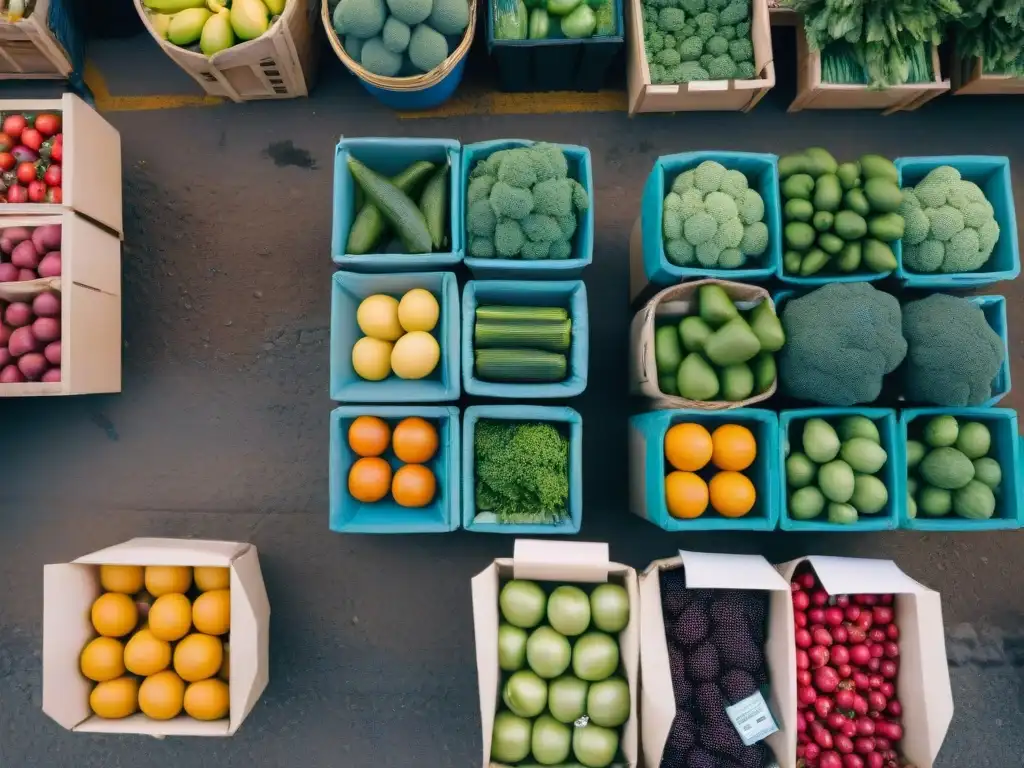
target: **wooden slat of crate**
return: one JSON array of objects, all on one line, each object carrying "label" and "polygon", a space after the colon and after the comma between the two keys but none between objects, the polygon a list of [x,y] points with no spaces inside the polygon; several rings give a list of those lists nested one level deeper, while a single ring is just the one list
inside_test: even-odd
[{"label": "wooden slat of crate", "polygon": [[985,73],[982,60],[976,57],[962,57],[954,54],[952,70],[953,92],[957,95],[1019,95],[1024,94],[1024,78],[1011,76]]}]

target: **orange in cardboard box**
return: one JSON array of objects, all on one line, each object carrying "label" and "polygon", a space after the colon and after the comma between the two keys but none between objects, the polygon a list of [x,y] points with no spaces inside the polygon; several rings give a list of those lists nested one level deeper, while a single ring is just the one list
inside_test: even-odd
[{"label": "orange in cardboard box", "polygon": [[221,567],[197,567],[193,569],[194,582],[196,587],[203,592],[215,590],[229,589],[230,585],[230,569]]},{"label": "orange in cardboard box", "polygon": [[215,676],[220,669],[223,659],[223,645],[219,639],[210,635],[193,633],[179,642],[175,649],[173,659],[174,669],[185,681],[194,682]]},{"label": "orange in cardboard box", "polygon": [[104,593],[94,602],[91,609],[91,618],[93,626],[99,634],[108,637],[121,637],[128,634],[138,623],[138,609],[133,599],[127,595],[119,593]]},{"label": "orange in cardboard box", "polygon": [[100,567],[100,583],[106,591],[122,593],[132,595],[142,590],[144,583],[144,569],[140,566],[104,565]]},{"label": "orange in cardboard box", "polygon": [[121,719],[133,714],[138,710],[139,683],[135,678],[130,676],[125,676],[112,680],[98,683],[89,695],[89,704],[93,712],[98,716],[105,719]]},{"label": "orange in cardboard box", "polygon": [[156,599],[150,608],[148,617],[149,629],[156,638],[166,641],[177,641],[183,637],[189,632],[192,622],[192,607],[187,597],[182,594],[174,593],[168,593]]},{"label": "orange in cardboard box", "polygon": [[215,720],[225,717],[229,710],[229,689],[227,684],[221,680],[214,678],[191,683],[186,690],[184,698],[184,709],[189,715],[198,720]]},{"label": "orange in cardboard box", "polygon": [[156,720],[168,720],[178,716],[182,709],[185,690],[185,685],[181,678],[173,671],[167,670],[146,678],[142,683],[138,692],[138,704],[143,713]]},{"label": "orange in cardboard box", "polygon": [[228,632],[230,628],[230,590],[215,590],[209,592],[205,592],[196,599],[192,607],[192,621],[199,632],[210,635],[222,635]]},{"label": "orange in cardboard box", "polygon": [[142,629],[132,637],[124,648],[124,667],[134,674],[145,677],[158,673],[166,669],[171,663],[171,647],[169,642],[159,639],[149,629]]},{"label": "orange in cardboard box", "polygon": [[93,640],[83,649],[80,659],[80,667],[82,674],[89,679],[98,682],[112,680],[125,674],[124,647],[120,641],[109,637],[98,637]]},{"label": "orange in cardboard box", "polygon": [[147,591],[155,597],[160,597],[166,594],[176,593],[185,594],[192,585],[192,568],[182,566],[148,566],[145,570],[145,583]]}]

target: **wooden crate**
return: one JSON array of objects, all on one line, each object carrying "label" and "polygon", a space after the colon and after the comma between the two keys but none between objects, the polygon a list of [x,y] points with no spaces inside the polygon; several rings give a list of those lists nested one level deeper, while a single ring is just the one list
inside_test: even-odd
[{"label": "wooden crate", "polygon": [[61,114],[64,139],[64,156],[61,164],[63,203],[59,205],[50,203],[3,204],[2,215],[53,214],[63,207],[72,209],[109,228],[119,235],[123,235],[121,157],[120,134],[83,100],[73,94],[64,94],[60,99],[0,100],[0,113],[13,112],[53,112]]},{"label": "wooden crate", "polygon": [[856,109],[881,110],[883,115],[914,110],[950,89],[950,81],[942,78],[937,45],[932,50],[933,80],[927,83],[910,83],[885,89],[870,89],[867,85],[851,84],[834,84],[822,82],[820,53],[810,50],[802,24],[797,28],[797,50],[798,54],[797,73],[797,95],[787,111],[796,112],[808,109]]},{"label": "wooden crate", "polygon": [[265,99],[283,99],[307,96],[315,70],[319,47],[313,37],[317,24],[320,0],[288,0],[282,14],[264,35],[256,39],[240,43],[211,57],[170,43],[155,31],[147,16],[142,0],[133,0],[146,28],[167,55],[211,95],[225,97],[235,102]]},{"label": "wooden crate", "polygon": [[952,64],[952,90],[955,95],[1019,95],[1024,94],[1024,78],[1005,75],[984,73],[982,59],[975,57],[964,57],[954,54]]},{"label": "wooden crate", "polygon": [[45,291],[54,290],[61,294],[61,367],[62,381],[49,383],[33,382],[0,385],[0,397],[51,396],[121,392],[121,257],[119,240],[111,233],[69,210],[51,215],[27,216],[0,216],[0,227],[62,224],[62,273],[60,277],[13,283],[0,283],[0,298],[6,301],[29,299]]},{"label": "wooden crate", "polygon": [[76,27],[70,12],[69,0],[38,0],[31,15],[16,23],[0,22],[0,80],[13,79],[67,79],[75,69],[75,62],[80,59],[84,40]]},{"label": "wooden crate", "polygon": [[676,85],[652,85],[644,45],[641,0],[626,0],[628,113],[632,115],[647,112],[706,111],[750,111],[776,83],[767,0],[754,0],[752,7],[752,39],[756,69],[760,76],[752,80],[726,80],[693,82]]}]

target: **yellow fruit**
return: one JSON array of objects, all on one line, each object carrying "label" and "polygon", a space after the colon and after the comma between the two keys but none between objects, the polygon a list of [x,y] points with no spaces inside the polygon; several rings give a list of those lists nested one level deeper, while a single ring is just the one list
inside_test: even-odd
[{"label": "yellow fruit", "polygon": [[144,572],[142,566],[120,565],[100,565],[100,584],[106,592],[115,592],[127,594],[135,594],[143,588],[144,580]]},{"label": "yellow fruit", "polygon": [[107,719],[118,719],[130,716],[138,710],[139,684],[135,677],[125,676],[112,680],[101,682],[95,686],[90,694],[89,701],[91,709],[97,716]]},{"label": "yellow fruit", "polygon": [[188,633],[192,624],[192,605],[186,596],[176,593],[169,593],[158,598],[150,608],[148,618],[149,629],[157,639],[167,641],[177,641]]},{"label": "yellow fruit", "polygon": [[755,438],[749,429],[740,425],[728,424],[718,427],[712,434],[713,450],[712,461],[715,466],[722,470],[741,471],[748,468],[755,460],[757,453],[757,446]]},{"label": "yellow fruit", "polygon": [[192,568],[185,566],[148,566],[145,570],[145,585],[148,592],[156,598],[166,594],[175,593],[185,594],[192,585]]},{"label": "yellow fruit", "polygon": [[364,380],[379,381],[387,378],[391,371],[391,359],[393,344],[389,342],[367,336],[359,339],[354,345],[352,351],[352,365],[357,375]]},{"label": "yellow fruit", "polygon": [[403,379],[421,379],[433,372],[439,362],[440,352],[438,343],[429,333],[421,331],[415,331],[406,334],[397,341],[391,354],[391,367],[396,375]]},{"label": "yellow fruit", "polygon": [[144,677],[148,677],[164,670],[170,665],[172,653],[170,643],[157,637],[148,629],[142,629],[132,637],[124,648],[124,666],[131,673]]},{"label": "yellow fruit", "polygon": [[221,666],[217,673],[217,677],[225,681],[229,681],[230,677],[230,648],[228,642],[223,642],[223,657]]},{"label": "yellow fruit", "polygon": [[724,471],[716,474],[710,481],[710,498],[712,507],[724,517],[733,518],[743,517],[750,512],[756,501],[756,490],[749,478],[739,472],[731,471]]},{"label": "yellow fruit", "polygon": [[664,440],[664,447],[666,459],[675,469],[688,472],[696,472],[705,467],[712,457],[713,447],[712,438],[709,432],[702,425],[691,423],[675,424],[667,430]]},{"label": "yellow fruit", "polygon": [[198,631],[205,634],[214,635],[221,635],[227,633],[230,628],[230,592],[226,590],[216,590],[204,593],[197,598],[192,607],[192,621]]},{"label": "yellow fruit", "polygon": [[80,668],[83,675],[89,679],[98,682],[103,682],[120,677],[125,674],[124,653],[124,647],[120,641],[109,637],[98,637],[89,642],[83,650],[80,657]]},{"label": "yellow fruit", "polygon": [[666,502],[669,513],[672,517],[683,519],[690,519],[698,517],[703,514],[707,507],[708,501],[708,488],[704,481],[697,475],[689,472],[675,471],[666,476],[665,483]]},{"label": "yellow fruit", "polygon": [[201,681],[190,684],[186,690],[184,698],[184,708],[187,714],[198,720],[210,721],[227,717],[229,710],[229,686],[224,682],[215,678]]},{"label": "yellow fruit", "polygon": [[121,637],[129,633],[138,624],[138,609],[132,597],[121,593],[103,593],[93,604],[91,610],[91,619],[94,627],[99,634],[108,637]]},{"label": "yellow fruit", "polygon": [[173,658],[174,668],[184,681],[193,682],[211,677],[218,673],[223,660],[223,644],[217,637],[203,634],[191,634],[179,642],[175,649]]},{"label": "yellow fruit", "polygon": [[200,591],[225,590],[230,588],[230,569],[225,567],[194,567],[194,581],[196,586]]},{"label": "yellow fruit", "polygon": [[357,323],[362,331],[369,337],[385,341],[396,341],[404,332],[399,321],[399,303],[394,297],[378,294],[369,297],[362,301],[357,310]]},{"label": "yellow fruit", "polygon": [[408,332],[419,331],[429,332],[434,329],[438,320],[440,309],[437,301],[429,291],[417,288],[409,291],[402,298],[398,307],[398,317],[400,325]]},{"label": "yellow fruit", "polygon": [[146,678],[142,683],[138,692],[138,704],[143,713],[156,720],[168,720],[178,716],[182,709],[185,690],[185,685],[181,678],[172,670],[166,670]]}]

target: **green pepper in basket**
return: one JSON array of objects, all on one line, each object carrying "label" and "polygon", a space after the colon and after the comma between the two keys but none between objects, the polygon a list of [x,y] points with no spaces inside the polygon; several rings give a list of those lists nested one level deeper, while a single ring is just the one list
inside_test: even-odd
[{"label": "green pepper in basket", "polygon": [[530,11],[529,24],[529,39],[544,39],[548,37],[550,28],[549,15],[545,9],[541,8],[536,8]]}]

